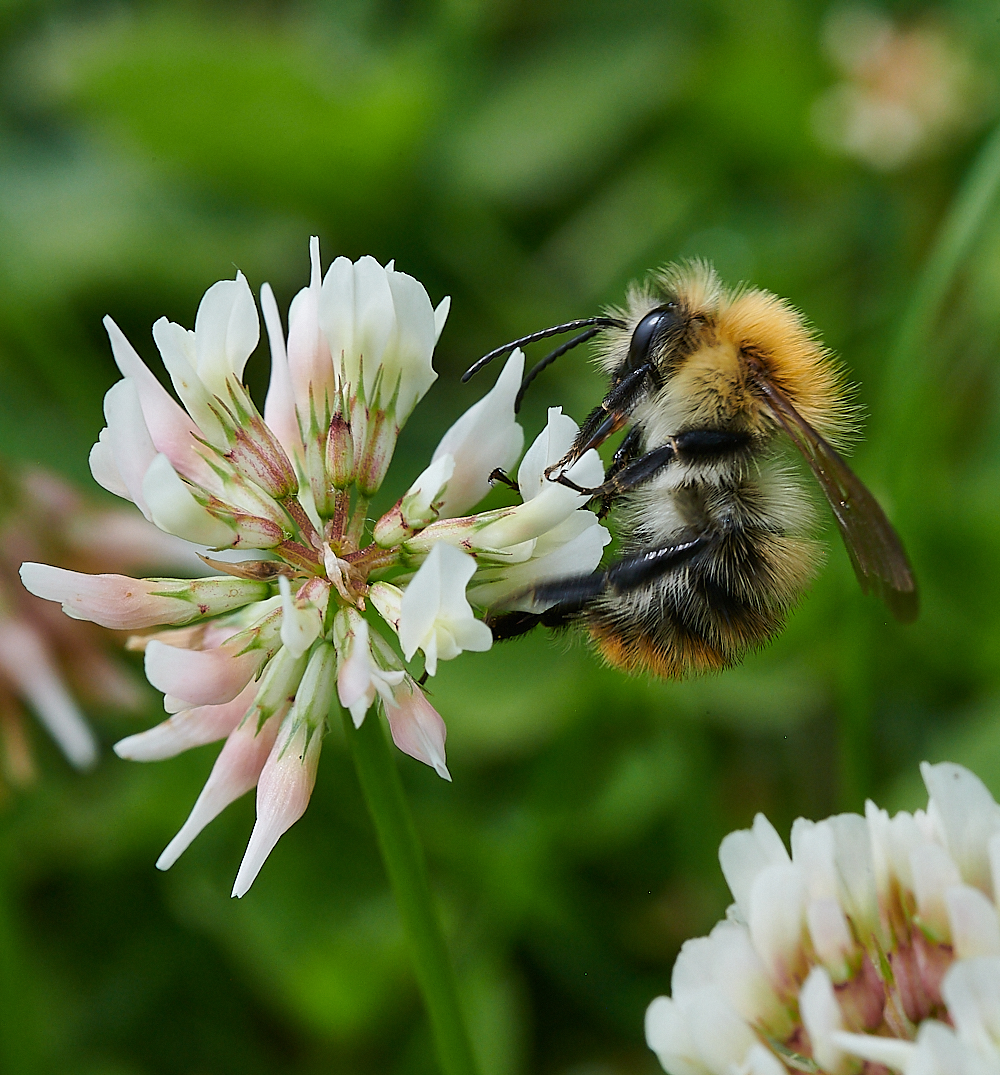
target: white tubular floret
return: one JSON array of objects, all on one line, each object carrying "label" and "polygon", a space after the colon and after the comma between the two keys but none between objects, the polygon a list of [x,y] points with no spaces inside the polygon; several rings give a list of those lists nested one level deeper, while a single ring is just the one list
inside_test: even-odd
[{"label": "white tubular floret", "polygon": [[466,587],[476,570],[474,558],[449,545],[439,542],[432,549],[426,560],[404,592],[399,623],[399,637],[405,659],[410,660],[419,648],[425,654],[425,666],[429,674],[435,675],[438,660],[451,660],[465,650],[486,651],[492,644],[492,634],[488,626],[474,617],[465,593]]},{"label": "white tubular floret", "polygon": [[524,433],[515,416],[514,405],[523,374],[524,354],[518,349],[511,355],[491,391],[465,412],[443,436],[432,457],[432,464],[449,454],[456,462],[439,508],[440,517],[455,517],[463,514],[481,501],[490,489],[489,478],[496,468],[507,470],[515,463],[523,447]]}]

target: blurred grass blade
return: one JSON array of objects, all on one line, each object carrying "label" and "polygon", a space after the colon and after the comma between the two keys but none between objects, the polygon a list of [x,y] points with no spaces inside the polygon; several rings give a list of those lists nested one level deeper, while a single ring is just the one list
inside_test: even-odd
[{"label": "blurred grass blade", "polygon": [[987,140],[953,200],[920,275],[905,313],[886,367],[883,389],[883,423],[881,435],[873,438],[873,446],[886,460],[887,468],[898,472],[911,454],[904,450],[904,441],[913,434],[914,417],[933,377],[934,349],[927,344],[956,275],[975,244],[1000,189],[1000,130],[999,126]]}]

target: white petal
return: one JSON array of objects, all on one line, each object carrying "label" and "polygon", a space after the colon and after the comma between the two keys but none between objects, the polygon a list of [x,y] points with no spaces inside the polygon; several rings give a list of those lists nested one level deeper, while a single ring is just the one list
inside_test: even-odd
[{"label": "white petal", "polygon": [[450,453],[459,463],[449,482],[441,512],[443,518],[462,515],[482,500],[490,490],[489,475],[497,468],[508,470],[517,459],[523,445],[524,434],[515,417],[514,404],[523,374],[524,354],[518,349],[510,356],[492,390],[464,413],[445,434],[435,450],[432,461]]},{"label": "white petal", "polygon": [[116,362],[123,375],[132,381],[138,393],[147,427],[158,451],[166,454],[174,466],[187,478],[198,481],[209,470],[198,454],[197,428],[190,418],[170,395],[133,349],[127,339],[110,317],[105,317],[103,324],[107,330]]},{"label": "white petal", "polygon": [[685,1017],[671,998],[662,996],[652,1001],[645,1014],[645,1035],[648,1046],[657,1056],[664,1069],[671,1075],[709,1075],[708,1069],[698,1054],[690,1035]]},{"label": "white petal", "polygon": [[986,848],[989,838],[1000,829],[1000,809],[981,780],[962,766],[947,762],[933,765],[923,762],[921,772],[933,804],[943,823],[946,845],[964,880],[982,889],[990,885],[990,871]]},{"label": "white petal", "polygon": [[959,1038],[982,1055],[996,1055],[1000,1050],[1000,957],[980,957],[952,963],[942,982],[942,994]]},{"label": "white petal", "polygon": [[727,835],[720,845],[719,858],[724,877],[745,920],[748,920],[750,889],[757,874],[768,865],[787,863],[791,861],[780,837],[764,815],[758,812],[750,830],[739,830]]},{"label": "white petal", "polygon": [[390,350],[394,352],[394,359],[401,376],[400,392],[396,410],[396,424],[400,426],[437,378],[437,374],[432,367],[432,356],[437,337],[435,314],[424,286],[406,273],[390,271],[386,274],[391,292],[395,319],[395,330],[386,349],[387,358]]},{"label": "white petal", "polygon": [[561,407],[549,408],[546,426],[527,450],[519,468],[517,478],[522,498],[526,501],[532,499],[550,484],[545,477],[544,471],[565,456],[576,438],[579,428],[572,418],[563,414]]},{"label": "white petal", "polygon": [[195,342],[196,372],[204,384],[221,399],[227,399],[226,379],[229,375],[241,382],[246,361],[258,344],[260,331],[259,320],[252,293],[243,273],[238,271],[235,280],[219,281],[207,290],[198,308],[195,323]]},{"label": "white petal", "polygon": [[130,499],[128,488],[118,470],[108,440],[108,431],[106,427],[101,433],[98,441],[93,445],[88,460],[91,473],[97,483],[110,492],[120,497]]},{"label": "white petal", "polygon": [[825,969],[814,966],[800,990],[799,1003],[802,1020],[812,1045],[812,1054],[821,1071],[836,1075],[849,1070],[851,1066],[848,1059],[832,1040],[833,1034],[844,1029],[843,1017],[836,998],[831,980]]},{"label": "white petal", "polygon": [[438,341],[443,330],[450,310],[451,300],[450,296],[445,296],[434,310],[435,344]]},{"label": "white petal", "polygon": [[697,991],[691,998],[686,999],[683,1008],[690,1029],[691,1037],[702,1060],[713,1075],[730,1075],[730,1066],[742,1064],[748,1053],[758,1040],[751,1028],[734,1010],[718,987],[710,986]]},{"label": "white petal", "polygon": [[224,547],[233,543],[234,531],[212,515],[196,501],[171,464],[166,455],[158,454],[147,469],[142,488],[152,521],[163,530],[198,544],[214,547]]},{"label": "white petal", "polygon": [[168,321],[165,317],[157,320],[152,327],[153,337],[176,392],[197,426],[202,437],[221,447],[225,446],[226,440],[220,420],[212,408],[216,405],[213,391],[200,378],[196,369],[196,343],[195,334],[176,323]]},{"label": "white petal", "polygon": [[735,1075],[787,1075],[788,1068],[767,1048],[759,1043],[752,1046],[743,1062],[734,1069]]},{"label": "white petal", "polygon": [[832,1045],[843,1051],[876,1064],[880,1064],[898,1071],[906,1071],[915,1055],[917,1047],[914,1043],[894,1038],[841,1032],[834,1032],[831,1036]]},{"label": "white petal", "polygon": [[[547,548],[551,550],[544,555],[533,556],[530,560],[501,569],[496,580],[478,584],[474,581],[469,591],[470,602],[483,607],[503,605],[504,609],[538,612],[550,607],[555,601],[541,602],[525,592],[538,583],[570,575],[586,575],[596,569],[603,556],[603,550],[611,540],[611,533],[598,522],[594,513],[579,508],[563,523],[540,537],[535,545],[535,552]],[[552,539],[558,532],[569,534],[574,530],[578,532],[561,546]],[[519,595],[518,600],[508,600]]]},{"label": "white petal", "polygon": [[436,455],[431,464],[421,473],[402,498],[402,513],[404,522],[407,526],[415,528],[425,526],[440,513],[440,507],[434,511],[431,505],[440,505],[442,501],[442,493],[446,485],[450,487],[456,465],[454,456],[449,453]]},{"label": "white petal", "polygon": [[850,960],[854,950],[854,943],[849,924],[842,908],[834,897],[809,900],[806,911],[809,934],[818,959],[840,984],[850,975]]},{"label": "white petal", "polygon": [[142,487],[145,474],[157,453],[146,425],[137,391],[133,383],[125,377],[110,388],[104,397],[104,410],[107,423],[106,443],[112,454],[117,472],[121,477],[128,491],[128,498],[134,502],[148,519],[150,514],[143,495]]},{"label": "white petal", "polygon": [[952,942],[957,959],[967,959],[979,956],[1000,956],[1000,924],[995,906],[981,891],[969,885],[962,884],[945,890],[945,899]]},{"label": "white petal", "polygon": [[[395,332],[395,314],[392,291],[389,285],[386,271],[372,256],[364,256],[354,264],[354,350],[363,364],[364,396],[370,403],[378,370],[383,366],[387,344]],[[398,379],[399,369],[394,365],[384,373],[388,380],[382,382],[390,395]],[[383,396],[382,403],[387,403],[387,397]]]},{"label": "white petal", "polygon": [[437,543],[404,592],[401,604],[399,627],[399,638],[405,660],[409,661],[432,632],[440,609],[442,586],[442,560],[444,544]]},{"label": "white petal", "polygon": [[303,656],[319,635],[322,627],[322,620],[319,610],[312,606],[305,608],[297,606],[291,593],[290,584],[286,577],[279,575],[279,589],[282,600],[283,615],[280,634],[282,642],[295,657]]},{"label": "white petal", "polygon": [[[355,344],[355,286],[354,267],[350,260],[339,256],[330,266],[322,283],[317,316],[332,355],[335,368],[343,370],[343,375],[348,384],[356,386],[358,379],[358,367]],[[296,398],[301,400],[303,388],[307,389],[307,383],[296,386]],[[295,371],[293,370],[293,383],[295,383]]]},{"label": "white petal", "polygon": [[801,869],[785,862],[764,867],[755,877],[750,890],[748,923],[752,942],[776,984],[791,984],[790,980],[798,971],[802,962],[805,919],[804,886]]},{"label": "white petal", "polygon": [[936,843],[925,843],[912,848],[910,852],[910,866],[912,874],[918,915],[922,926],[931,931],[942,941],[947,942],[950,937],[945,895],[946,890],[959,884],[961,880],[958,869],[946,850]]}]

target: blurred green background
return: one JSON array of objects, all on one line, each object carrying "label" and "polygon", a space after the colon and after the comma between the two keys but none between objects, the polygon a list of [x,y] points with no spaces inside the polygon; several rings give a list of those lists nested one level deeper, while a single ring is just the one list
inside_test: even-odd
[{"label": "blurred green background", "polygon": [[[102,424],[101,397],[117,376],[99,321],[110,312],[148,358],[151,323],[163,313],[190,326],[202,291],[241,267],[255,289],[270,279],[283,307],[307,277],[307,236],[319,233],[325,254],[390,258],[454,306],[435,361],[441,377],[406,429],[387,495],[395,496],[421,469],[443,428],[489,386],[492,372],[463,387],[457,376],[479,354],[511,337],[618,302],[628,281],[671,258],[706,256],[729,282],[747,280],[790,297],[843,357],[869,417],[854,462],[903,532],[924,589],[921,621],[902,629],[860,593],[835,535],[821,577],[776,644],[726,675],[683,684],[649,683],[600,668],[582,644],[537,635],[443,665],[431,697],[449,724],[450,785],[411,759],[399,758],[445,915],[484,1075],[622,1075],[659,1070],[641,1035],[645,1004],[668,987],[671,961],[684,938],[707,931],[728,902],[715,854],[720,837],[764,809],[785,834],[793,817],[861,809],[866,794],[894,807],[923,805],[915,763],[948,758],[971,765],[1000,792],[1000,413],[996,356],[1000,335],[1000,207],[984,216],[939,315],[891,371],[889,359],[935,235],[997,117],[1000,28],[996,5],[976,0],[855,8],[801,0],[375,0],[189,3],[0,1],[0,453],[54,467],[94,493],[85,457]],[[148,767],[106,756],[94,774],[76,775],[34,727],[41,779],[0,803],[0,1065],[4,1072],[145,1075],[433,1072],[435,1065],[400,930],[352,769],[335,728],[325,745],[314,801],[239,904],[227,896],[253,820],[252,795],[230,808],[165,876],[152,865],[195,799],[217,747]],[[576,352],[538,380],[521,415],[530,438],[555,402],[580,420],[599,397],[602,383]],[[160,718],[152,691],[146,713],[128,719],[92,713],[104,744]],[[263,347],[249,369],[259,399],[267,376]]]}]

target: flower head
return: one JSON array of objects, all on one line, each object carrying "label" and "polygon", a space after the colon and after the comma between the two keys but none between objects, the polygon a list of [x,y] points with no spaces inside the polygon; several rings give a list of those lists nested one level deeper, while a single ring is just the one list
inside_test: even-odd
[{"label": "flower head", "polygon": [[[91,506],[61,479],[45,470],[4,467],[0,470],[3,510],[0,520],[0,747],[4,777],[15,784],[25,784],[35,775],[23,706],[34,713],[74,767],[87,768],[97,760],[98,745],[78,700],[136,710],[142,701],[138,683],[107,652],[106,641],[90,624],[65,620],[51,605],[24,591],[17,581],[17,567],[24,558],[45,555],[71,567],[95,570],[126,570],[156,566],[192,571],[202,566],[186,545],[159,532],[132,509],[108,509]],[[103,602],[84,586],[66,594],[66,610],[73,620],[92,619],[116,630],[122,626],[121,609],[152,603],[158,607],[150,622],[184,622],[191,614],[191,606],[168,597],[149,597],[157,582],[140,583],[118,576],[86,576],[59,568],[40,565],[39,587],[45,588],[55,579],[123,578],[114,603]]]},{"label": "flower head", "polygon": [[758,815],[751,829],[729,834],[720,847],[720,861],[735,903],[709,936],[684,943],[673,970],[671,996],[654,999],[646,1014],[646,1040],[671,1075],[729,1075],[743,1071],[772,1075],[799,1070],[841,1075],[884,1067],[910,1075],[1000,1072],[1000,808],[977,777],[957,764],[925,765],[920,768],[931,797],[926,810],[890,816],[869,801],[865,817],[846,813],[817,823],[798,818],[791,831],[791,855],[764,815]]},{"label": "flower head", "polygon": [[[339,702],[359,727],[374,705],[385,714],[395,745],[448,779],[444,725],[406,665],[421,651],[425,676],[465,650],[489,649],[491,630],[476,613],[515,602],[537,580],[595,569],[608,538],[580,494],[543,479],[543,468],[566,452],[578,427],[557,409],[520,466],[524,502],[461,518],[488,493],[492,472],[515,464],[524,439],[513,410],[525,363],[519,351],[510,357],[494,388],[446,432],[426,469],[393,508],[369,527],[368,503],[383,481],[402,425],[436,378],[431,359],[448,311],[448,299],[434,307],[418,281],[372,259],[336,259],[323,276],[317,240],[311,242],[311,279],[290,305],[287,337],[271,289],[264,284],[260,298],[271,352],[271,381],[261,415],[242,382],[242,370],[261,333],[256,305],[243,275],[211,286],[199,307],[193,332],[161,318],[152,332],[180,404],[167,392],[110,319],[105,322],[123,379],[106,394],[106,426],[91,454],[93,476],[108,489],[135,502],[159,528],[201,546],[238,551],[245,560],[208,559],[218,575],[193,581],[79,575],[28,562],[21,571],[28,590],[61,604],[70,616],[140,633],[129,644],[144,651],[147,679],[164,693],[167,721],[117,744],[119,755],[137,760],[163,759],[197,744],[227,739],[192,814],[157,863],[168,868],[203,827],[236,797],[257,786],[257,820],[233,893],[244,895],[279,837],[302,815],[314,785],[327,714]],[[599,485],[604,471],[593,451],[576,464],[583,484]]]}]

